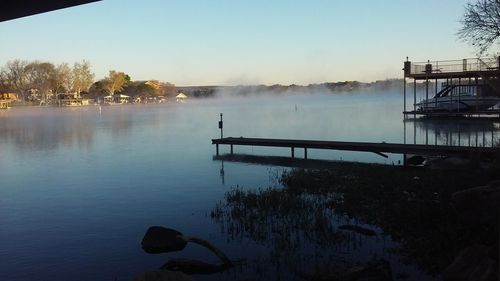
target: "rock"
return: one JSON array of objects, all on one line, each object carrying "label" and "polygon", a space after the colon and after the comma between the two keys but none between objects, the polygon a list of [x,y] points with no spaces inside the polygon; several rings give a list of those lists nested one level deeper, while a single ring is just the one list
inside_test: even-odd
[{"label": "rock", "polygon": [[472,245],[462,250],[448,267],[444,270],[442,275],[444,281],[493,281],[498,280],[497,262],[489,257],[489,253],[490,249],[488,247],[481,245]]},{"label": "rock", "polygon": [[452,194],[452,202],[460,217],[465,220],[465,223],[497,223],[500,204],[500,181],[491,181],[488,185],[471,188],[456,192]]},{"label": "rock", "polygon": [[162,270],[158,271],[153,271],[145,272],[135,278],[134,277],[134,281],[193,281],[193,279],[189,276],[181,272],[170,271],[166,270]]},{"label": "rock", "polygon": [[159,226],[151,226],[147,231],[143,238],[141,243],[142,247],[145,252],[153,254],[170,252],[175,251],[179,251],[185,248],[187,242],[182,237],[182,233],[175,230]]},{"label": "rock", "polygon": [[416,155],[414,156],[408,157],[406,160],[406,164],[415,166],[423,164],[423,163],[425,160],[424,156]]}]

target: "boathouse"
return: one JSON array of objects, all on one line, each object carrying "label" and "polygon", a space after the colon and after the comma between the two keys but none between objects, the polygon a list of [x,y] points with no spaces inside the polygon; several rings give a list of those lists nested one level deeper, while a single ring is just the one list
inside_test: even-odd
[{"label": "boathouse", "polygon": [[[474,116],[491,115],[500,117],[500,108],[493,102],[500,98],[500,57],[494,58],[474,58],[458,60],[412,62],[407,59],[404,63],[404,105],[403,112],[405,119],[408,115],[435,116]],[[467,100],[475,99],[481,101],[486,100],[487,96],[492,106],[483,105],[479,103],[467,103]],[[413,106],[407,107],[407,94],[413,99]],[[421,100],[417,101],[417,88],[420,93],[419,96]],[[446,103],[446,107],[440,107],[438,103]]]}]

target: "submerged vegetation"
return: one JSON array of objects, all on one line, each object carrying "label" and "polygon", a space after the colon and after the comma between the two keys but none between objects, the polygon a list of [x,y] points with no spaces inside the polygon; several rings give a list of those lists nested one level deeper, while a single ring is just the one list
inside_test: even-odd
[{"label": "submerged vegetation", "polygon": [[[471,244],[478,243],[497,249],[498,225],[488,221],[473,223],[465,223],[452,199],[454,192],[485,184],[496,178],[498,169],[483,170],[474,169],[461,172],[445,170],[416,169],[372,164],[340,163],[334,167],[327,169],[294,169],[283,173],[280,179],[283,188],[263,188],[252,190],[233,189],[226,193],[225,199],[217,204],[210,215],[221,227],[222,231],[232,240],[250,239],[271,249],[265,262],[273,264],[267,270],[275,269],[297,276],[325,274],[339,276],[347,269],[363,259],[350,254],[364,243],[384,243],[382,253],[372,253],[375,258],[380,254],[386,259],[395,253],[406,263],[414,264],[429,275],[439,275],[449,266],[460,251]],[[385,243],[386,239],[391,239],[398,244]],[[403,277],[406,272],[397,272]]]}]

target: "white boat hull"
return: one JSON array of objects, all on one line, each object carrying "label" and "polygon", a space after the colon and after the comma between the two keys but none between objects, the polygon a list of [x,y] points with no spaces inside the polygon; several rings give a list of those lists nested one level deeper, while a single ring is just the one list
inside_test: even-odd
[{"label": "white boat hull", "polygon": [[463,96],[459,98],[455,96],[451,98],[448,96],[443,96],[445,97],[440,97],[424,100],[416,104],[418,111],[467,111],[482,110],[486,110],[494,106],[500,102],[500,97],[487,97],[467,96]]}]

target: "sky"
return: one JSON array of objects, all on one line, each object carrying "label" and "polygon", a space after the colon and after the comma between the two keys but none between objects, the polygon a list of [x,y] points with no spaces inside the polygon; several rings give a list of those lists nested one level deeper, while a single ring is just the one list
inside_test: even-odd
[{"label": "sky", "polygon": [[444,60],[476,57],[476,51],[456,36],[467,0],[296,0],[247,0],[216,0],[212,1],[192,0],[106,0],[98,2],[8,21],[0,22],[0,66],[13,59],[48,61],[56,64],[89,61],[97,79],[103,78],[111,70],[124,71],[134,80],[154,79],[173,83],[178,86],[203,85],[280,84],[306,84],[352,80],[367,82],[390,78],[402,78],[403,61],[408,57],[411,61]]}]

